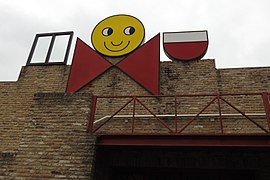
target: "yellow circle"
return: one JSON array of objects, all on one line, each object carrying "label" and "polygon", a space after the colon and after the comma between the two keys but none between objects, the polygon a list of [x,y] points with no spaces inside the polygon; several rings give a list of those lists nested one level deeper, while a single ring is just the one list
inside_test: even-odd
[{"label": "yellow circle", "polygon": [[109,56],[117,57],[118,56],[122,56],[131,52],[140,46],[144,39],[145,33],[144,26],[139,20],[132,16],[128,15],[115,15],[107,18],[98,23],[94,29],[92,33],[91,40],[94,47],[97,51],[104,55]]}]

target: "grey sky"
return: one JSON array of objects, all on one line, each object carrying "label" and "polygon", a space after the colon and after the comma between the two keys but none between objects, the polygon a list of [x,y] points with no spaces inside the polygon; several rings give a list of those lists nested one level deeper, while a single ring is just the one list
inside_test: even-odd
[{"label": "grey sky", "polygon": [[[25,65],[34,37],[36,33],[64,31],[74,31],[73,48],[75,44],[76,37],[80,37],[84,41],[91,46],[90,40],[90,36],[93,29],[98,22],[107,17],[116,14],[128,14],[136,17],[141,20],[145,27],[147,41],[155,35],[160,32],[188,31],[195,30],[208,30],[209,39],[209,43],[208,51],[204,58],[212,58],[216,59],[216,68],[270,66],[270,55],[269,51],[270,43],[270,0],[190,0],[186,1],[182,0],[118,0],[78,0],[74,1],[70,0],[48,0],[44,1],[28,0],[0,0],[0,52],[1,56],[0,61],[0,80],[5,81],[16,80],[20,71],[21,66]],[[161,60],[166,60],[166,57],[161,48]],[[71,62],[72,52],[69,59],[69,65]]]}]

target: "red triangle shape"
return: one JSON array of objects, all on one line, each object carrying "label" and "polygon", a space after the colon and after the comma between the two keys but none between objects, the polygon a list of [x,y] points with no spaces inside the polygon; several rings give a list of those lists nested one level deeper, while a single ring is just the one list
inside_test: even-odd
[{"label": "red triangle shape", "polygon": [[139,84],[151,93],[155,95],[159,95],[159,74],[160,52],[159,54],[160,48],[160,34],[158,34],[142,46],[116,65],[118,67],[124,72],[137,82]]},{"label": "red triangle shape", "polygon": [[112,64],[106,60],[90,47],[81,40],[81,39],[77,38],[77,40],[72,63],[71,70],[68,82],[66,91],[69,93],[72,93],[77,91],[89,82],[93,80],[110,67],[112,66]]}]

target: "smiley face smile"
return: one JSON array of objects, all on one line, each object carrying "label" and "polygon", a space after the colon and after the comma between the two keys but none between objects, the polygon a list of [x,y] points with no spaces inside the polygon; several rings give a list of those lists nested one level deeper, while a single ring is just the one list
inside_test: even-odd
[{"label": "smiley face smile", "polygon": [[[106,45],[106,42],[104,42],[104,47],[108,50],[112,52],[118,52],[122,51],[128,47],[130,43],[130,41],[128,41],[127,45],[120,49],[116,50],[114,50],[110,48]],[[123,42],[122,40],[120,44],[116,44],[116,45],[112,42],[110,43],[114,46],[120,46]]]},{"label": "smiley face smile", "polygon": [[113,42],[110,43],[114,46],[119,46],[124,42],[122,41],[118,44],[114,44]]}]

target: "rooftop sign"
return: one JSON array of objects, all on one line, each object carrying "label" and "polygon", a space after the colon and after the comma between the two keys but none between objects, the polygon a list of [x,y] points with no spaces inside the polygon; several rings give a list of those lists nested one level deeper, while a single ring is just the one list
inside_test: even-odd
[{"label": "rooftop sign", "polygon": [[[109,69],[116,67],[122,71],[128,76],[152,94],[157,95],[159,94],[159,74],[160,52],[160,35],[158,34],[144,44],[142,45],[145,35],[145,30],[143,25],[136,17],[121,14],[108,17],[97,24],[92,32],[91,39],[94,49],[89,46],[78,38],[75,49],[73,59],[70,75],[67,86],[67,92],[72,93],[77,91],[90,82],[96,79],[100,75]],[[202,58],[206,52],[208,45],[208,40],[207,31],[190,31],[188,32],[179,32],[163,33],[163,44],[165,53],[170,59],[186,61],[194,60]],[[110,57],[113,61],[115,57],[124,57],[119,62],[113,63],[108,61],[106,57]]]},{"label": "rooftop sign", "polygon": [[165,53],[170,59],[175,60],[189,61],[192,60],[201,59],[205,54],[207,50],[208,44],[208,38],[207,31],[189,31],[187,32],[171,32],[163,33],[163,45]]}]

